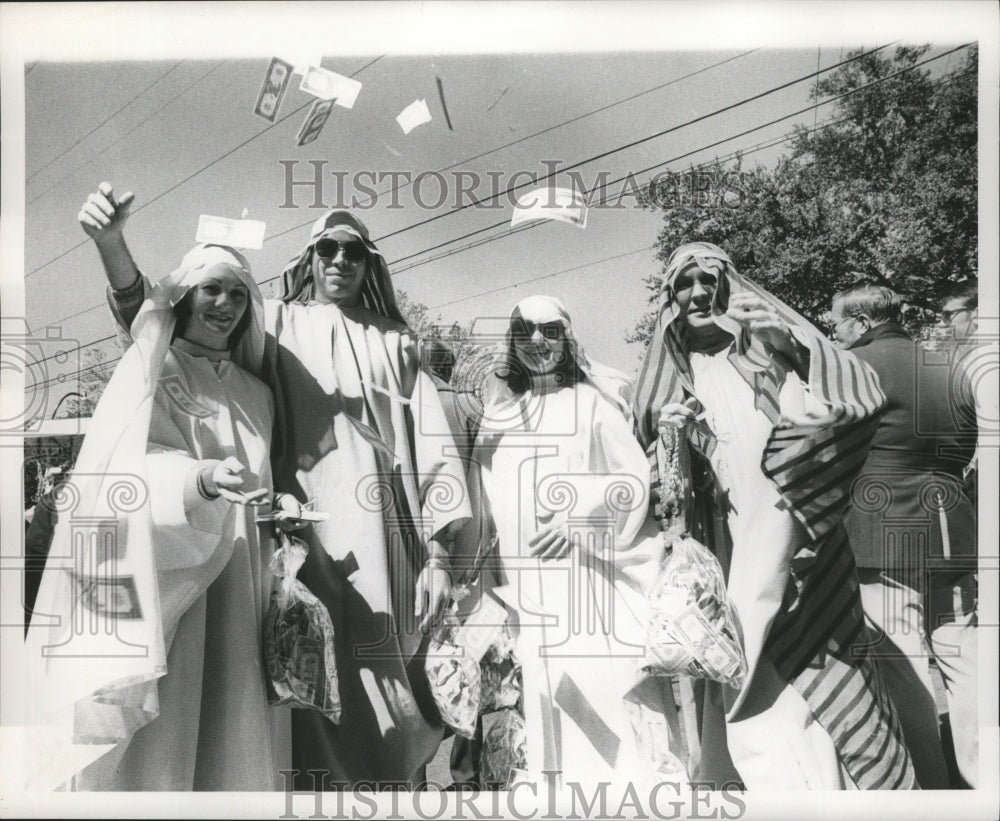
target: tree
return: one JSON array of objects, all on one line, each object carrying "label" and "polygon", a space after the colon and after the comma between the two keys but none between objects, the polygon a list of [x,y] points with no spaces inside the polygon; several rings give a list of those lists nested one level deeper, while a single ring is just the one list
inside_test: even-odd
[{"label": "tree", "polygon": [[455,355],[456,361],[453,371],[451,383],[457,389],[478,392],[484,373],[484,363],[492,360],[493,354],[492,346],[487,347],[477,344],[472,337],[469,329],[456,323],[449,325],[442,324],[440,314],[435,318],[430,317],[428,307],[422,303],[412,301],[404,290],[396,290],[397,305],[408,325],[420,339],[437,339],[447,344]]},{"label": "tree", "polygon": [[[815,84],[810,95],[817,100],[839,95],[830,124],[814,130],[799,126],[791,134],[791,153],[779,159],[774,168],[743,171],[740,157],[728,166],[717,162],[708,168],[716,181],[739,172],[739,201],[731,208],[716,202],[684,201],[665,209],[657,257],[665,264],[674,247],[693,240],[712,241],[727,250],[739,270],[814,321],[820,321],[834,293],[864,278],[882,282],[900,293],[907,307],[906,322],[915,332],[933,322],[938,304],[956,283],[977,278],[977,110],[978,49],[969,47],[957,68],[940,80],[932,80],[927,69],[917,66],[928,48],[899,47],[890,58],[876,52],[849,63]],[[626,338],[630,342],[647,343],[652,329],[651,313],[641,318]],[[664,203],[663,191],[649,190],[646,202],[652,208]],[[663,276],[659,273],[646,280],[655,301]]]}]

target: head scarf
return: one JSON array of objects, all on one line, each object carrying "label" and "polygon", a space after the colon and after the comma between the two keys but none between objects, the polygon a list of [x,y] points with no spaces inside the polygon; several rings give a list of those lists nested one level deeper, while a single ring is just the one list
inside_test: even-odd
[{"label": "head scarf", "polygon": [[369,310],[386,317],[405,324],[405,320],[397,307],[393,288],[386,261],[371,239],[364,223],[346,210],[331,210],[317,220],[312,226],[309,241],[297,257],[290,260],[282,273],[283,287],[282,302],[307,302],[315,298],[315,286],[313,274],[316,242],[322,238],[362,241],[369,252],[365,280],[361,295],[362,305]]},{"label": "head scarf", "polygon": [[157,679],[166,673],[167,656],[164,625],[169,619],[159,600],[149,502],[146,457],[152,411],[162,369],[175,327],[174,306],[203,279],[224,269],[234,272],[248,288],[250,319],[230,354],[232,361],[255,375],[259,372],[264,345],[262,298],[244,257],[231,248],[200,244],[185,256],[178,268],[154,284],[131,328],[133,343],[123,356],[101,396],[70,479],[56,490],[54,506],[59,516],[26,644],[30,686],[29,776],[39,789],[52,789],[121,742],[158,715]]},{"label": "head scarf", "polygon": [[[853,483],[865,461],[885,399],[874,370],[854,356],[833,346],[817,329],[783,302],[739,275],[729,257],[716,245],[699,242],[680,246],[668,260],[652,339],[640,374],[636,405],[638,435],[652,457],[654,486],[665,476],[663,451],[671,435],[658,436],[657,423],[661,406],[696,394],[690,364],[690,349],[675,297],[676,277],[691,264],[719,276],[711,311],[716,323],[735,337],[727,359],[753,390],[756,406],[774,425],[758,466],[808,535],[791,556],[790,568],[760,582],[767,596],[784,595],[780,608],[769,617],[760,653],[802,695],[819,724],[831,734],[839,759],[861,789],[912,787],[913,773],[891,704],[869,659],[854,652],[868,645],[853,556],[841,522]],[[808,376],[802,389],[806,408],[794,420],[783,420],[778,396],[789,373],[781,357],[772,357],[759,340],[724,313],[732,294],[751,291],[784,320],[797,342],[809,350]],[[703,420],[684,429],[692,449],[708,456],[715,439]],[[690,474],[685,477],[684,506],[691,512]],[[745,689],[729,712],[741,710]],[[701,531],[712,537],[712,524],[703,522]],[[881,738],[877,751],[871,743],[872,733]],[[724,539],[717,539],[716,549],[724,549]],[[712,491],[701,487],[702,498]]]},{"label": "head scarf", "polygon": [[503,345],[503,351],[495,367],[495,373],[484,388],[484,403],[493,409],[495,415],[487,415],[491,419],[502,418],[501,408],[516,403],[517,397],[502,378],[523,367],[517,356],[514,345],[514,324],[522,319],[536,324],[558,322],[562,325],[568,352],[583,375],[584,381],[594,387],[602,397],[625,417],[627,421],[631,421],[632,383],[626,375],[617,370],[593,360],[588,356],[574,331],[568,311],[561,301],[552,297],[537,295],[524,299],[515,306],[511,313]]},{"label": "head scarf", "polygon": [[[827,493],[810,497],[804,488],[813,463],[792,457],[795,448],[813,448],[817,458],[837,459],[846,477],[858,454],[863,461],[865,451],[861,450],[846,459],[843,444],[847,429],[858,423],[867,430],[886,401],[874,371],[855,357],[834,347],[819,330],[782,301],[737,273],[731,258],[714,243],[696,242],[683,245],[672,252],[666,267],[653,334],[639,375],[635,406],[637,434],[647,451],[659,438],[657,425],[660,409],[669,402],[679,402],[695,394],[686,328],[681,322],[674,289],[679,274],[692,264],[719,277],[712,305],[714,321],[733,335],[735,344],[728,359],[754,391],[755,404],[777,427],[782,421],[779,397],[788,369],[779,358],[772,357],[760,340],[725,314],[731,294],[749,292],[764,300],[787,324],[795,339],[809,351],[809,374],[805,392],[808,409],[802,413],[813,421],[790,425],[782,436],[784,448],[767,450],[764,470],[790,498],[800,493],[810,501],[800,510],[793,504],[797,517],[816,538],[836,523],[846,500],[844,482],[832,482]],[[697,449],[708,455],[715,442],[705,421],[689,426],[689,436]]]},{"label": "head scarf", "polygon": [[[750,292],[760,298],[786,322],[795,338],[808,349],[813,360],[811,379],[819,383],[810,385],[816,397],[828,397],[839,414],[848,421],[870,415],[884,400],[876,383],[872,384],[871,374],[854,360],[834,357],[833,347],[819,330],[784,302],[739,274],[728,254],[716,245],[705,242],[692,242],[679,247],[671,254],[666,267],[652,336],[638,380],[635,406],[637,433],[642,444],[647,447],[658,437],[657,424],[660,409],[669,402],[679,402],[694,392],[689,359],[690,351],[686,325],[679,321],[680,311],[675,295],[675,284],[680,274],[692,265],[718,277],[711,307],[714,322],[734,337],[735,347],[730,360],[754,389],[757,407],[776,425],[780,419],[778,395],[787,371],[781,363],[773,359],[760,340],[725,313],[731,294]],[[846,369],[857,380],[854,386],[830,380],[831,374]]]}]

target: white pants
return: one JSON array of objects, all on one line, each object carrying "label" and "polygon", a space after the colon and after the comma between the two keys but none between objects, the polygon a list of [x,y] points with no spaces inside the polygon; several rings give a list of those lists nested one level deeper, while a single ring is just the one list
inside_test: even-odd
[{"label": "white pants", "polygon": [[924,618],[920,595],[910,588],[869,571],[862,571],[861,597],[866,618],[875,629],[879,641],[871,650],[900,721],[906,745],[912,760],[917,781],[921,789],[948,789],[950,785],[940,736],[938,716],[929,666],[929,655],[924,642]]},{"label": "white pants", "polygon": [[968,615],[958,622],[943,625],[934,630],[930,637],[930,645],[944,682],[957,765],[960,773],[970,787],[977,788],[979,783],[978,738],[978,691],[977,686],[978,664],[977,631],[972,615]]},{"label": "white pants", "polygon": [[978,782],[978,656],[976,623],[972,613],[933,629],[929,636],[919,593],[882,576],[878,581],[860,585],[866,618],[887,635],[875,651],[875,656],[900,719],[919,783],[922,789],[948,789],[950,785],[940,738],[938,717],[928,660],[933,656],[943,679],[957,765],[962,778],[974,789]]}]

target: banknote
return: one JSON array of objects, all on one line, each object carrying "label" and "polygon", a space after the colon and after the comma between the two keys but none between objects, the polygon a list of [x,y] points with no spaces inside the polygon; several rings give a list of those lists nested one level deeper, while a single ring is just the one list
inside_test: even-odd
[{"label": "banknote", "polygon": [[272,122],[274,121],[290,82],[293,68],[291,64],[274,56],[269,66],[257,102],[255,109],[256,114]]},{"label": "banknote", "polygon": [[338,105],[349,109],[353,107],[362,87],[362,83],[353,79],[317,66],[309,66],[305,71],[300,85],[300,89],[322,100],[332,100]]},{"label": "banknote", "polygon": [[520,197],[512,215],[511,227],[534,220],[547,219],[560,221],[577,226],[582,229],[586,227],[587,215],[587,205],[583,194],[572,189],[557,187],[543,186]]},{"label": "banknote", "polygon": [[328,118],[334,102],[330,100],[317,99],[313,104],[297,135],[296,145],[300,147],[312,142],[317,138]]},{"label": "banknote", "polygon": [[262,248],[266,226],[265,221],[253,220],[236,220],[212,215],[202,214],[199,218],[196,236],[196,243],[210,243],[224,245],[236,248],[257,250]]},{"label": "banknote", "polygon": [[432,117],[429,110],[425,99],[418,99],[406,107],[396,118],[405,135],[419,125],[432,121]]},{"label": "banknote", "polygon": [[500,632],[507,617],[506,609],[498,602],[488,595],[482,595],[480,606],[470,614],[463,624],[458,628],[455,638],[456,644],[464,648],[465,652],[478,663]]}]

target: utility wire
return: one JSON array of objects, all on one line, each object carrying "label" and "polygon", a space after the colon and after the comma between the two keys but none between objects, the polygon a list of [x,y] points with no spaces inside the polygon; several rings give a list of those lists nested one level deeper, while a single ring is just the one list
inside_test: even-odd
[{"label": "utility wire", "polygon": [[65,180],[106,153],[152,119],[161,114],[175,101],[227,62],[226,60],[222,60],[193,81],[115,140],[103,148],[97,153],[80,163],[45,189],[28,200],[28,205],[32,204],[48,193],[56,188]]},{"label": "utility wire", "polygon": [[26,183],[30,182],[36,176],[68,153],[88,137],[94,133],[125,109],[146,93],[180,66],[185,61],[181,59],[137,94],[131,98],[114,112],[75,141],[60,153],[26,177]]},{"label": "utility wire", "polygon": [[[312,101],[308,101],[285,116],[264,128],[251,137],[211,161],[204,166],[146,202],[131,212],[131,216],[138,213],[223,160],[304,109],[308,106],[312,105]],[[89,240],[85,238],[70,248],[32,270],[25,275],[26,279],[57,261],[85,244]],[[353,78],[385,56],[380,55],[349,76]]]},{"label": "utility wire", "polygon": [[[627,180],[630,176],[646,173],[662,166],[746,135],[770,126],[782,121],[809,111],[819,106],[831,103],[895,78],[902,74],[944,57],[961,49],[969,47],[972,43],[962,45],[931,58],[925,60],[859,87],[849,90],[829,99],[813,104],[790,114],[772,120],[767,123],[753,127],[737,134],[697,148],[675,157],[613,181],[602,183],[599,189]],[[394,266],[399,263],[480,234],[498,227],[508,225],[509,220],[505,218],[503,221],[476,230],[423,250],[400,258],[387,264]],[[455,252],[484,244],[490,241],[498,240],[515,233],[537,227],[546,223],[531,223],[502,236],[493,237],[471,244],[464,249],[451,249]],[[113,335],[80,345],[74,350],[78,350],[113,339]],[[772,144],[777,144],[795,138],[793,133],[777,140]],[[281,275],[270,277],[260,281],[257,285],[263,285],[279,278]],[[835,123],[829,121],[824,124],[811,130],[818,130]],[[952,76],[941,82],[951,82],[958,77]],[[422,262],[403,269],[405,271],[422,264]],[[969,69],[957,76],[964,76],[973,70]],[[100,307],[99,303],[86,311],[94,310]],[[43,362],[56,356],[53,355],[38,361]],[[834,122],[842,122],[848,118],[842,118]],[[438,258],[444,258],[452,253],[448,253]],[[733,153],[753,153],[749,151]],[[364,70],[365,66],[356,73]],[[606,199],[599,203],[604,204]]]}]

